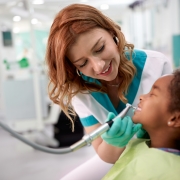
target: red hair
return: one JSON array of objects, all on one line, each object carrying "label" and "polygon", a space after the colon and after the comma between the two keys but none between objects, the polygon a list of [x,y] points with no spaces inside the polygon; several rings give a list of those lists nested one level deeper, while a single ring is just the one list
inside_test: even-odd
[{"label": "red hair", "polygon": [[66,56],[67,51],[76,40],[79,35],[83,33],[91,30],[94,28],[102,28],[112,33],[119,39],[118,46],[121,60],[119,69],[119,73],[124,80],[122,84],[119,89],[119,98],[124,102],[126,101],[125,94],[131,81],[134,76],[136,70],[131,60],[127,60],[124,54],[125,49],[129,50],[131,55],[134,47],[132,44],[128,44],[125,39],[120,27],[94,7],[88,5],[78,4],[73,4],[66,7],[59,12],[56,16],[50,30],[50,34],[48,40],[46,56],[46,60],[50,79],[49,88],[49,95],[51,100],[55,103],[59,104],[60,106],[67,116],[71,119],[68,113],[68,108],[71,107],[71,98],[79,92],[84,92],[85,90],[106,92],[106,87],[101,87],[95,84],[88,84],[84,83],[83,79],[76,74],[76,69],[75,67]]}]

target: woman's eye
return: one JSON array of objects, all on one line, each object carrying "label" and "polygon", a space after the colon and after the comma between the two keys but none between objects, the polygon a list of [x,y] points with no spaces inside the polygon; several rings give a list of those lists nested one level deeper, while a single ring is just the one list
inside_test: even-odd
[{"label": "woman's eye", "polygon": [[78,66],[81,68],[83,67],[87,64],[87,60],[85,60],[85,61],[82,65]]},{"label": "woman's eye", "polygon": [[103,51],[104,47],[104,45],[100,47],[101,48],[97,50],[96,53]]}]

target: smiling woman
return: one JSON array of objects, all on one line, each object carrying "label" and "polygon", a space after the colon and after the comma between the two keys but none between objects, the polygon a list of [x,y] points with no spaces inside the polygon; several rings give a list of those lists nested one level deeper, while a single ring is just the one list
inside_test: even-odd
[{"label": "smiling woman", "polygon": [[[134,49],[134,45],[127,42],[119,26],[101,12],[92,6],[80,4],[73,4],[64,8],[57,14],[51,27],[47,47],[46,60],[50,79],[49,96],[53,102],[59,104],[61,108],[71,120],[73,126],[73,119],[69,116],[68,111],[72,114],[77,113],[87,133],[90,133],[108,120],[110,120],[109,112],[112,112],[115,116],[121,112],[127,102],[136,106],[139,94],[147,93],[156,79],[160,76],[167,73],[171,73],[172,67],[168,59],[162,54],[154,51],[140,50]],[[120,126],[116,123],[113,124],[109,131],[113,132],[97,138],[92,144],[95,150],[98,155],[64,178],[65,179],[97,179],[101,179],[111,166],[104,162],[114,163],[119,157],[127,143],[140,128],[139,124],[133,124],[131,117],[125,117],[126,126]],[[119,136],[114,129],[122,133]],[[113,139],[123,143],[114,143]],[[136,131],[131,127],[135,127]]]},{"label": "smiling woman", "polygon": [[[118,50],[118,46],[114,43],[113,36],[112,34],[105,30],[100,28],[95,28],[83,34],[82,35],[77,37],[76,41],[71,47],[67,53],[68,58],[82,74],[97,79],[105,81],[109,81],[109,85],[112,81],[112,85],[113,84],[119,81],[118,74],[118,69],[120,62],[120,55]],[[80,49],[82,51],[77,51]]]}]

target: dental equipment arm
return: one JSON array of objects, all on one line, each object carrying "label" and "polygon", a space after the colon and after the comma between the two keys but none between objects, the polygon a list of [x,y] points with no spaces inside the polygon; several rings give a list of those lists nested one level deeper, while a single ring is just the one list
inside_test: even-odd
[{"label": "dental equipment arm", "polygon": [[[65,148],[55,149],[45,147],[37,144],[30,141],[29,141],[22,136],[18,134],[18,133],[14,131],[6,125],[0,121],[0,125],[3,129],[7,131],[16,138],[28,145],[34,148],[35,149],[45,152],[53,154],[63,154],[75,151],[79,149],[84,146],[89,145],[90,145],[92,141],[93,141],[104,133],[110,128],[113,123],[115,118],[111,120],[102,125],[98,128],[89,134],[87,134],[80,140],[69,147]],[[131,106],[133,105],[127,104],[126,103],[126,107],[120,114],[119,113],[117,117],[123,118],[126,114],[130,108],[135,108]]]}]

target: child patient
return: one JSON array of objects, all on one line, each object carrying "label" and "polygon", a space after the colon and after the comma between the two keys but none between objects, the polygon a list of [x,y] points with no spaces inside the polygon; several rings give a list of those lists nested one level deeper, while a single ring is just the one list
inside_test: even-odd
[{"label": "child patient", "polygon": [[143,128],[149,133],[150,139],[135,139],[131,140],[118,160],[108,173],[103,179],[104,180],[170,180],[180,180],[180,70],[176,70],[172,75],[163,76],[156,81],[152,87],[151,91],[147,94],[139,96],[140,101],[137,109],[134,113],[132,119],[134,123],[141,123]]}]

